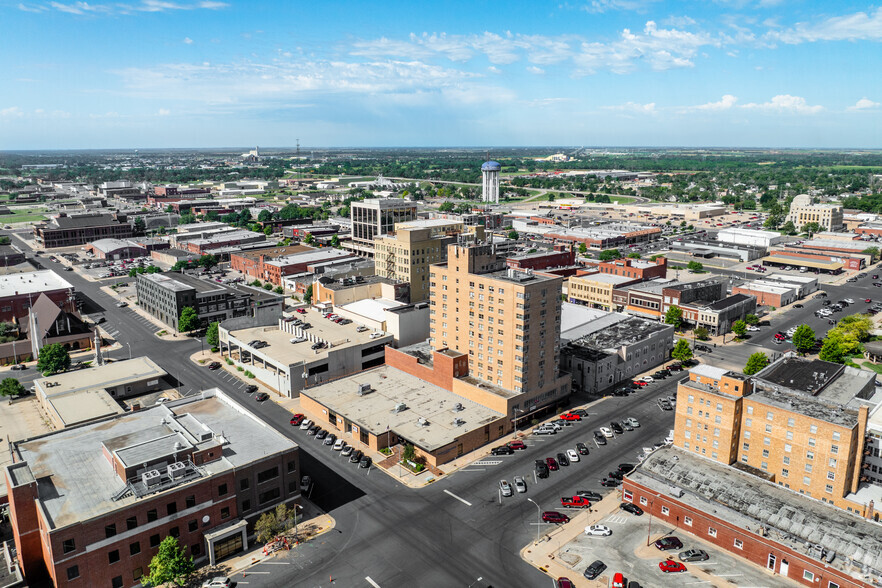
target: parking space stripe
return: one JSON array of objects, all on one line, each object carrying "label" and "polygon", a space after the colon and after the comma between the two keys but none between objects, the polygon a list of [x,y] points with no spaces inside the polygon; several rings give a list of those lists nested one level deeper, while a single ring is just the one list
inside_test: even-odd
[{"label": "parking space stripe", "polygon": [[472,504],[464,499],[458,496],[446,489],[445,488],[444,493],[445,493],[468,506],[472,506]]},{"label": "parking space stripe", "polygon": [[365,580],[374,588],[381,588],[376,582],[369,577],[365,577]]}]

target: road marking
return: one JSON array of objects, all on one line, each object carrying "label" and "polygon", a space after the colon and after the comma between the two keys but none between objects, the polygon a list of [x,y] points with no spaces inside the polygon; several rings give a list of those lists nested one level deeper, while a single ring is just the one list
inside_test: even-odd
[{"label": "road marking", "polygon": [[472,504],[464,499],[458,496],[446,489],[443,491],[450,496],[469,506],[472,506]]},{"label": "road marking", "polygon": [[267,565],[291,565],[291,562],[273,561],[263,561],[262,564]]},{"label": "road marking", "polygon": [[374,588],[381,588],[376,582],[369,577],[365,577],[365,580]]},{"label": "road marking", "polygon": [[458,471],[465,472],[479,472],[486,471],[486,468],[463,468]]},{"label": "road marking", "polygon": [[501,460],[481,460],[479,461],[474,462],[470,465],[498,465],[504,462]]}]

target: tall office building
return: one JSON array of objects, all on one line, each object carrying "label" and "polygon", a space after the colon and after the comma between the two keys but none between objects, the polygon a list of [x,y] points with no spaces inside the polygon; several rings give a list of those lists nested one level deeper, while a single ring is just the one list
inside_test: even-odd
[{"label": "tall office building", "polygon": [[785,221],[793,222],[794,226],[799,230],[808,223],[817,223],[824,231],[840,231],[843,227],[843,207],[839,204],[812,204],[810,195],[802,194],[793,198]]},{"label": "tall office building", "polygon": [[502,165],[495,161],[487,161],[481,166],[482,176],[482,201],[486,203],[499,203],[499,173]]},{"label": "tall office building", "polygon": [[417,206],[415,202],[396,198],[379,198],[350,203],[350,211],[352,226],[352,236],[351,247],[356,253],[370,257],[374,257],[374,240],[376,236],[393,232],[396,223],[414,220],[417,214]]},{"label": "tall office building", "polygon": [[517,394],[524,394],[523,407],[514,407],[519,419],[566,396],[569,391],[568,378],[559,373],[559,344],[562,277],[527,270],[505,269],[505,260],[496,254],[493,245],[486,244],[456,245],[448,246],[447,263],[431,266],[431,294],[430,339],[433,349],[451,349],[468,355],[470,375]]}]

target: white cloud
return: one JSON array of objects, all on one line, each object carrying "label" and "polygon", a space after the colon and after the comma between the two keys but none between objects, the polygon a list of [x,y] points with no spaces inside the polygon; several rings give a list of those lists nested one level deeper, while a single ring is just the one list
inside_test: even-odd
[{"label": "white cloud", "polygon": [[620,105],[606,106],[600,107],[605,110],[616,111],[629,113],[650,114],[654,114],[657,112],[655,103],[642,104],[629,101]]},{"label": "white cloud", "polygon": [[526,69],[529,73],[538,75],[542,75],[545,74],[545,70],[541,68],[534,66],[528,66]]},{"label": "white cloud", "polygon": [[194,42],[191,38],[187,37],[185,37],[183,41],[184,44],[192,45]]},{"label": "white cloud", "polygon": [[23,116],[23,112],[20,107],[16,106],[8,107],[0,110],[0,117],[19,117]]},{"label": "white cloud", "polygon": [[592,0],[582,9],[591,13],[601,13],[611,11],[637,11],[642,12],[646,10],[649,4],[655,3],[658,0]]},{"label": "white cloud", "polygon": [[501,74],[502,72],[500,69],[494,66],[488,66],[487,69],[488,72],[494,74]]},{"label": "white cloud", "polygon": [[663,20],[662,23],[668,26],[680,27],[684,27],[696,25],[697,23],[693,18],[683,15],[685,16],[671,16]]},{"label": "white cloud", "polygon": [[738,99],[735,96],[727,94],[722,97],[720,101],[707,103],[686,108],[687,110],[704,111],[717,111],[728,110],[734,107]]},{"label": "white cloud", "polygon": [[42,6],[32,5],[26,5],[20,2],[18,5],[19,10],[27,12],[36,13],[40,13],[45,11],[46,7]]},{"label": "white cloud", "polygon": [[18,9],[29,12],[44,12],[50,10],[76,15],[93,15],[132,14],[140,12],[155,12],[186,11],[198,9],[216,10],[228,7],[229,3],[208,0],[197,2],[188,2],[182,3],[163,0],[140,0],[137,4],[118,3],[96,4],[83,1],[69,2],[52,1],[47,3],[27,5],[20,3]]},{"label": "white cloud", "polygon": [[799,44],[805,42],[828,41],[850,41],[863,40],[878,41],[882,40],[882,8],[878,8],[872,13],[859,12],[842,16],[831,17],[813,24],[805,23],[799,23],[789,29],[769,32],[766,37],[773,41],[780,41],[787,44]]},{"label": "white cloud", "polygon": [[781,113],[810,114],[815,114],[823,110],[823,107],[819,105],[809,105],[803,97],[788,95],[777,95],[767,102],[763,103],[748,103],[739,107],[741,108],[768,112]]},{"label": "white cloud", "polygon": [[848,107],[848,110],[853,111],[874,109],[880,106],[880,102],[875,102],[865,97],[864,97],[859,100],[852,106]]},{"label": "white cloud", "polygon": [[171,112],[169,109],[161,108],[158,111],[158,116],[167,116],[171,114]]}]

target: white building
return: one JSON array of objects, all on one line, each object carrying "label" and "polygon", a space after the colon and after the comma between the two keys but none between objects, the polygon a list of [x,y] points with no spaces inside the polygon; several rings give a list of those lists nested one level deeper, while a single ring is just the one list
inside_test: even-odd
[{"label": "white building", "polygon": [[721,242],[754,247],[760,247],[766,249],[785,240],[785,236],[778,232],[737,228],[728,228],[718,232],[717,236],[717,240]]}]

